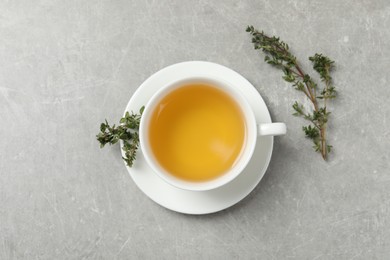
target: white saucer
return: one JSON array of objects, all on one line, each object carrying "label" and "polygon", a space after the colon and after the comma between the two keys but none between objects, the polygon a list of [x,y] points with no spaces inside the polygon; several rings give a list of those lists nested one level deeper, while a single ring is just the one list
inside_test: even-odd
[{"label": "white saucer", "polygon": [[[262,137],[258,137],[256,148],[252,158],[245,170],[235,179],[231,182],[224,186],[210,191],[192,191],[182,190],[172,186],[157,176],[147,164],[140,149],[137,153],[137,158],[132,168],[127,167],[128,172],[138,187],[151,199],[165,208],[182,213],[191,214],[206,214],[216,212],[227,208],[237,203],[248,195],[256,186],[262,178],[268,166],[271,157],[273,145],[273,136],[266,136]],[[237,86],[242,93],[247,99],[253,110],[258,123],[271,123],[270,114],[262,98],[254,86],[238,73],[226,67],[214,63],[198,61],[192,61],[175,64],[167,67],[150,76],[136,91],[129,101],[125,111],[130,111],[138,112],[140,108],[148,102],[148,101],[157,90],[174,80],[191,75],[195,73],[205,75],[216,75]]]}]

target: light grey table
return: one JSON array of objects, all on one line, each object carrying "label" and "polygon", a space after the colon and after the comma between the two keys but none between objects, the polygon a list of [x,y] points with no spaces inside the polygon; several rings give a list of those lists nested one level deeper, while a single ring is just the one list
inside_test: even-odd
[{"label": "light grey table", "polygon": [[[175,1],[41,1],[1,1],[0,9],[0,259],[323,259],[390,259],[390,101],[389,71],[390,59],[390,1]],[[274,120],[286,122],[289,129],[288,136],[276,139],[273,157],[269,168],[260,184],[246,199],[231,208],[215,214],[203,216],[190,216],[172,212],[152,202],[138,189],[126,171],[117,146],[100,150],[95,139],[100,122],[106,118],[111,122],[117,121],[134,91],[151,74],[168,65],[186,60],[204,60],[219,63],[238,71],[252,83],[265,99]],[[293,100],[302,100],[302,96],[281,79],[281,73],[263,62],[263,56],[254,51],[245,28],[248,24],[280,36],[289,44],[309,72],[307,57],[319,51],[335,59],[337,68],[333,75],[340,96],[330,107],[333,112],[328,135],[336,150],[328,162],[323,162],[318,154],[312,152],[310,142],[304,139],[301,129],[303,121],[291,116]]]}]

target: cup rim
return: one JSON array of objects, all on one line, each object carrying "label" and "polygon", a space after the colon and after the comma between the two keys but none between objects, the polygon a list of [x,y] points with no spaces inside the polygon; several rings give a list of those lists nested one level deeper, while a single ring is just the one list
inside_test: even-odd
[{"label": "cup rim", "polygon": [[[152,169],[156,175],[172,186],[185,190],[196,191],[204,191],[218,188],[227,184],[236,178],[245,168],[249,162],[254,152],[257,138],[257,125],[254,113],[249,103],[236,87],[224,80],[218,77],[207,75],[194,75],[172,81],[157,91],[150,99],[145,106],[141,119],[139,131],[140,143],[141,150],[147,163]],[[196,182],[186,181],[176,177],[171,174],[162,167],[154,156],[148,140],[148,134],[147,127],[150,122],[150,116],[154,111],[155,107],[166,95],[179,88],[194,82],[207,84],[217,88],[228,94],[239,106],[245,118],[246,126],[246,139],[241,152],[233,168],[226,173],[214,179],[202,182]]]}]

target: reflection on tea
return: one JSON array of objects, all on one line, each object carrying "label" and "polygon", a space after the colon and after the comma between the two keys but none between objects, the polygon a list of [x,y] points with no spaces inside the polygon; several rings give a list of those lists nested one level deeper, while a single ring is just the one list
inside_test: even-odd
[{"label": "reflection on tea", "polygon": [[173,91],[163,98],[156,107],[152,114],[149,130],[150,143],[154,156],[161,166],[175,177],[189,181],[208,181],[218,177],[231,169],[240,155],[246,139],[246,127],[244,117],[240,108],[232,98],[223,91],[212,86],[203,84],[192,84],[183,86]]}]

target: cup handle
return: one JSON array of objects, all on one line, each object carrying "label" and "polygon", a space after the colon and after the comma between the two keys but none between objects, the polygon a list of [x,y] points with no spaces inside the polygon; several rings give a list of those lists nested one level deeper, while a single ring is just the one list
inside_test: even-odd
[{"label": "cup handle", "polygon": [[273,135],[271,136],[285,135],[286,133],[286,125],[287,124],[278,122],[279,123],[271,123],[259,124],[257,125],[258,131],[258,135],[261,136],[266,136]]}]

